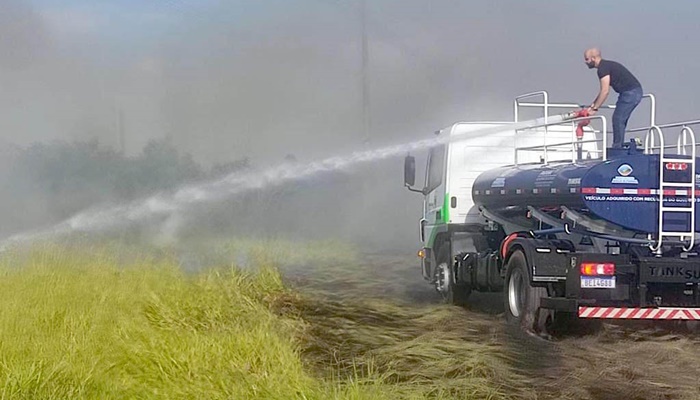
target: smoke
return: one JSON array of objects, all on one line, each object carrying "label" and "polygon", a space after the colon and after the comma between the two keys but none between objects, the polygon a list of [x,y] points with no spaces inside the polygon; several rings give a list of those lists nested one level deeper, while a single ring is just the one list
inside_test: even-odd
[{"label": "smoke", "polygon": [[[700,57],[693,49],[700,30],[693,20],[700,6],[691,0],[640,7],[633,1],[611,3],[597,0],[584,3],[535,1],[427,2],[415,0],[387,0],[367,2],[368,70],[362,71],[361,26],[359,2],[308,0],[297,2],[293,8],[282,0],[118,3],[0,0],[0,108],[0,143],[4,154],[37,141],[98,139],[102,145],[120,149],[120,130],[124,133],[126,155],[137,155],[150,139],[168,137],[180,149],[205,165],[248,157],[259,170],[278,163],[292,153],[300,162],[429,137],[433,131],[459,120],[510,120],[513,95],[548,88],[554,101],[589,103],[597,93],[597,78],[582,63],[582,51],[593,44],[602,48],[604,57],[623,62],[640,79],[646,91],[658,94],[660,122],[697,117],[692,93]],[[392,160],[353,170],[353,177],[338,176],[333,192],[321,190],[302,198],[335,215],[323,229],[326,233],[346,229],[353,238],[370,236],[390,245],[416,243],[415,224],[420,212],[420,196],[406,193],[401,184],[401,162]],[[363,144],[362,72],[369,80],[370,144]],[[313,208],[288,221],[289,226],[304,226],[309,218],[325,225]],[[0,202],[0,216],[22,214],[23,204]],[[646,112],[642,105],[633,116],[630,126],[644,125]]]},{"label": "smoke", "polygon": [[[267,170],[245,174],[233,173],[215,181],[193,184],[180,188],[172,194],[161,194],[127,204],[82,212],[47,230],[15,236],[8,239],[6,244],[30,242],[37,239],[49,238],[76,233],[96,233],[112,230],[129,224],[153,222],[153,218],[164,217],[155,240],[163,244],[175,241],[177,232],[184,223],[183,213],[194,207],[221,201],[257,190],[264,190],[285,184],[317,178],[321,174],[352,169],[358,165],[380,161],[413,151],[425,149],[452,139],[448,135],[373,150],[358,152],[349,155],[332,157],[307,164],[283,164]],[[483,138],[487,135],[503,131],[505,127],[497,126],[476,131],[457,137],[459,141],[478,142],[490,141],[494,145],[502,144],[510,139],[502,137]],[[509,129],[518,129],[542,123],[541,119],[511,125]],[[306,195],[317,196],[317,193],[311,192]]]}]

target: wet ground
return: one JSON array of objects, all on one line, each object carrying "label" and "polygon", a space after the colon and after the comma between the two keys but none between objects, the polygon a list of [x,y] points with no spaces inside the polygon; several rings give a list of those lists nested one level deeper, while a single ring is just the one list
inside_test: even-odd
[{"label": "wet ground", "polygon": [[[356,368],[366,354],[378,360],[389,356],[395,380],[414,379],[418,370],[427,383],[440,380],[447,385],[455,385],[455,398],[473,392],[475,398],[489,397],[489,393],[457,389],[460,377],[481,377],[491,384],[500,384],[498,397],[538,399],[700,399],[700,336],[681,327],[667,324],[605,324],[593,332],[576,332],[560,335],[548,341],[523,334],[506,326],[503,316],[502,294],[473,294],[469,306],[462,308],[442,304],[438,295],[422,278],[417,260],[410,255],[364,255],[356,260],[316,266],[287,266],[283,270],[288,281],[311,299],[301,312],[310,324],[317,340],[305,348],[306,355],[320,364],[327,362],[339,367]],[[479,371],[479,356],[488,367],[488,371]]]}]

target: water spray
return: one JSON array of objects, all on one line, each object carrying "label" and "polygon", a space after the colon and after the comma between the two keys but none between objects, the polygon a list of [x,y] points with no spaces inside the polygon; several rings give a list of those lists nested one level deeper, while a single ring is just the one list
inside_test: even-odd
[{"label": "water spray", "polygon": [[[476,140],[486,140],[489,136],[501,132],[525,129],[545,124],[545,117],[531,120],[481,129],[450,137],[446,135],[418,141],[371,150],[355,152],[349,155],[332,157],[302,165],[294,164],[283,164],[263,171],[244,174],[234,173],[217,180],[201,183],[187,185],[171,194],[159,194],[123,205],[91,209],[81,212],[66,220],[49,228],[15,235],[0,243],[0,250],[10,245],[29,243],[38,240],[55,238],[72,233],[93,233],[121,227],[151,218],[168,216],[197,204],[219,201],[255,190],[310,178],[317,175],[334,171],[346,170],[357,165],[386,159],[419,150],[450,142]],[[557,123],[580,117],[580,111],[548,117],[546,123]],[[505,141],[509,138],[491,136],[494,140]]]}]

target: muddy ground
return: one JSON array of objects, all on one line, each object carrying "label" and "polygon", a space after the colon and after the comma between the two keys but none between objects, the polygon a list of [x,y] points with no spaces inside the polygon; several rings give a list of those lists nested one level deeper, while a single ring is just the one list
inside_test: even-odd
[{"label": "muddy ground", "polygon": [[[438,294],[421,277],[417,259],[408,255],[375,255],[362,255],[352,262],[313,266],[288,266],[282,269],[288,281],[304,295],[303,304],[295,309],[309,324],[310,338],[302,350],[306,358],[321,369],[333,365],[333,371],[343,370],[357,374],[358,367],[365,363],[376,372],[385,370],[388,381],[400,382],[417,379],[435,387],[435,393],[463,398],[564,399],[700,399],[700,336],[672,325],[651,325],[644,323],[623,325],[607,324],[592,332],[577,332],[562,334],[548,341],[513,331],[504,322],[501,294],[473,294],[469,306],[463,308],[441,304]],[[493,391],[484,389],[479,383],[495,387]]]}]

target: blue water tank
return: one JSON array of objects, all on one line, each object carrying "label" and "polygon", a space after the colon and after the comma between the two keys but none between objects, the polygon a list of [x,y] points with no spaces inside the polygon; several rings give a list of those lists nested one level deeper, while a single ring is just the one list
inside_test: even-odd
[{"label": "blue water tank", "polygon": [[[658,232],[658,218],[660,194],[659,181],[659,155],[636,154],[621,157],[606,161],[587,161],[578,163],[532,164],[502,167],[484,172],[474,182],[472,196],[476,204],[498,214],[506,216],[525,212],[527,206],[548,210],[556,210],[563,206],[599,218],[628,229],[645,233]],[[664,189],[664,204],[669,207],[676,207],[680,212],[664,212],[664,230],[685,231],[690,229],[689,201],[692,197],[691,187],[682,187],[683,183],[691,182],[691,163],[681,163],[664,164],[664,181],[680,184],[667,183]],[[700,215],[696,214],[696,232],[700,226]],[[695,192],[700,198],[700,192],[696,183]]]}]

